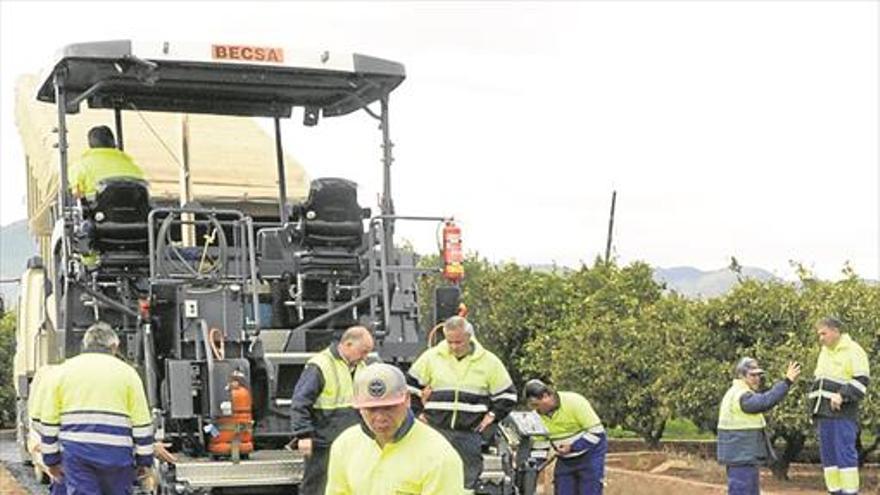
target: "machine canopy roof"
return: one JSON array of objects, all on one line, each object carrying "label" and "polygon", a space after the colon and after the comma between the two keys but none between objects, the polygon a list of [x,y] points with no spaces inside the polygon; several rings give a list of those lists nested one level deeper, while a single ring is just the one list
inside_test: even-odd
[{"label": "machine canopy roof", "polygon": [[[256,118],[197,114],[183,116],[171,113],[151,112],[133,112],[133,116],[123,121],[125,149],[143,170],[150,185],[151,198],[159,205],[178,204],[180,195],[180,168],[183,161],[183,135],[188,135],[187,146],[193,198],[204,206],[239,209],[253,216],[270,216],[278,212],[277,158],[273,138]],[[54,107],[37,101],[32,97],[43,80],[35,75],[23,75],[17,81],[15,111],[16,123],[22,140],[28,184],[28,214],[32,233],[37,236],[48,236],[53,229],[52,207],[57,200],[59,177],[58,150],[50,146],[57,141],[58,135],[52,131],[57,125],[57,113]],[[72,163],[77,162],[88,147],[87,134],[92,127],[113,122],[113,110],[84,108],[81,112],[66,119],[68,134],[68,152]],[[309,191],[309,178],[304,167],[293,155],[285,154],[284,162],[288,198],[294,202],[301,201]]]},{"label": "machine canopy roof", "polygon": [[397,62],[356,54],[321,51],[305,51],[279,46],[238,45],[214,43],[193,44],[120,40],[71,44],[59,51],[55,63],[46,72],[37,93],[37,100],[55,103],[54,77],[57,72],[62,74],[68,102],[67,113],[78,113],[81,101],[87,101],[90,108],[115,108],[154,111],[264,117],[289,117],[294,106],[306,108],[306,112],[327,117],[347,114],[378,100],[398,86],[405,77],[404,66]]}]

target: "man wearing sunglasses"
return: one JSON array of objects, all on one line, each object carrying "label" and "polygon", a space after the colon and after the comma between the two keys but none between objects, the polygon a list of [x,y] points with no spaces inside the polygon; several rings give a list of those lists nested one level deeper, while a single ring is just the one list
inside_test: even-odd
[{"label": "man wearing sunglasses", "polygon": [[795,362],[789,363],[784,379],[777,382],[764,393],[758,392],[764,372],[753,358],[745,357],[740,360],[735,369],[735,378],[732,385],[722,400],[719,413],[717,451],[718,461],[727,467],[728,491],[729,495],[756,495],[760,494],[759,481],[759,466],[767,464],[776,457],[765,431],[766,423],[763,413],[769,410],[782,401],[801,372],[800,364]]}]

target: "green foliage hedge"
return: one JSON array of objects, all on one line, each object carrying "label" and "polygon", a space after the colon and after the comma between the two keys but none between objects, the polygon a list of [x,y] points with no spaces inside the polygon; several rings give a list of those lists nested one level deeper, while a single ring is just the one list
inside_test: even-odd
[{"label": "green foliage hedge", "polygon": [[15,393],[13,381],[13,359],[15,351],[15,318],[13,312],[6,312],[0,319],[0,427],[5,428],[15,427]]},{"label": "green foliage hedge", "polygon": [[[742,280],[727,295],[703,301],[684,298],[653,280],[653,268],[641,262],[623,266],[598,261],[574,271],[536,271],[510,263],[492,264],[474,255],[466,261],[463,294],[480,341],[505,360],[518,384],[533,376],[550,380],[560,388],[579,391],[589,398],[607,426],[634,432],[651,445],[656,445],[673,418],[690,420],[704,432],[714,432],[719,402],[731,382],[733,365],[742,356],[756,357],[768,372],[767,381],[780,380],[790,359],[804,364],[803,377],[782,404],[767,415],[774,442],[784,456],[776,475],[785,476],[787,465],[814,434],[804,402],[819,350],[813,324],[821,317],[833,314],[845,322],[847,332],[868,351],[874,373],[880,371],[880,287],[864,282],[846,266],[843,279],[835,282],[817,280],[807,271],[799,268],[800,282]],[[865,432],[880,433],[880,403],[875,382],[862,406],[861,425]],[[423,279],[423,294],[430,295],[438,277]],[[423,302],[424,314],[430,314],[430,296]],[[427,266],[437,263],[434,257],[421,260]]]}]

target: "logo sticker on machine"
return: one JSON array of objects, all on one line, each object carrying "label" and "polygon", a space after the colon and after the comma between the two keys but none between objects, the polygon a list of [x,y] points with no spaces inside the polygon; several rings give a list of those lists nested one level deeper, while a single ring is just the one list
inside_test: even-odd
[{"label": "logo sticker on machine", "polygon": [[214,44],[212,47],[212,59],[219,60],[250,61],[258,62],[279,63],[284,63],[284,53],[283,48],[277,47],[267,47],[240,45],[220,45]]}]

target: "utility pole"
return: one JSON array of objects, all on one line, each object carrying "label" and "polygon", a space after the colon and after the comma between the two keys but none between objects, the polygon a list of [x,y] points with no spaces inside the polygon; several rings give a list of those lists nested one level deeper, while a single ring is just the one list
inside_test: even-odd
[{"label": "utility pole", "polygon": [[613,190],[611,204],[609,220],[607,237],[607,241],[605,255],[605,260],[606,266],[610,261],[610,257],[612,244],[613,234],[613,228],[615,211],[616,199],[616,190]]}]

